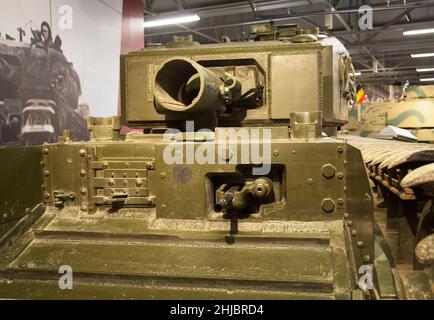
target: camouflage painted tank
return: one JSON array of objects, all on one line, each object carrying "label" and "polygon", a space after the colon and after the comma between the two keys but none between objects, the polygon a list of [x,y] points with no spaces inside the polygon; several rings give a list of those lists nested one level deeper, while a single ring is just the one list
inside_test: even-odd
[{"label": "camouflage painted tank", "polygon": [[[0,185],[0,210],[4,233],[0,241],[0,298],[54,298],[237,299],[323,299],[430,298],[432,293],[426,272],[415,271],[402,275],[397,272],[373,217],[373,196],[360,150],[342,139],[323,137],[323,129],[332,132],[347,120],[348,108],[353,103],[354,93],[351,61],[347,52],[337,40],[291,26],[276,31],[264,26],[256,30],[263,38],[266,30],[271,31],[266,41],[205,45],[200,45],[186,38],[163,47],[155,47],[121,56],[122,117],[89,119],[91,141],[74,143],[67,133],[59,143],[27,148],[0,149],[0,169],[4,183]],[[121,124],[144,129],[144,133],[120,134]]]},{"label": "camouflage painted tank", "polygon": [[351,111],[349,117],[349,123],[344,127],[352,134],[367,137],[374,137],[384,128],[389,125],[409,130],[420,142],[425,142],[434,143],[434,114],[432,110],[434,107],[434,86],[409,86],[406,91],[404,100],[400,101],[393,101],[370,104],[363,104],[359,106],[360,112],[356,109]]},{"label": "camouflage painted tank", "polygon": [[9,144],[19,144],[30,145],[41,144],[45,141],[56,143],[58,136],[62,135],[64,129],[70,129],[74,131],[77,139],[87,139],[86,121],[75,110],[78,105],[78,98],[81,93],[80,82],[77,74],[60,50],[53,48],[42,48],[16,41],[0,39],[0,143]]}]

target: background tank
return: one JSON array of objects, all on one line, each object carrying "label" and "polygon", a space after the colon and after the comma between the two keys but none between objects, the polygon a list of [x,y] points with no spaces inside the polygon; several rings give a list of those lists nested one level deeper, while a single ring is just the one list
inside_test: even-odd
[{"label": "background tank", "polygon": [[419,142],[425,142],[434,143],[434,115],[433,111],[434,105],[434,86],[409,86],[406,90],[402,100],[359,105],[360,112],[356,109],[352,110],[349,115],[349,123],[343,128],[348,130],[350,134],[359,135],[365,137],[374,137],[383,129],[389,125],[409,130],[416,137]]},{"label": "background tank", "polygon": [[29,145],[40,144],[45,141],[50,142],[55,142],[65,129],[73,130],[77,139],[87,139],[86,120],[76,112],[79,97],[81,93],[80,82],[78,75],[59,48],[46,48],[6,39],[0,38],[0,143],[9,144],[20,144]]}]

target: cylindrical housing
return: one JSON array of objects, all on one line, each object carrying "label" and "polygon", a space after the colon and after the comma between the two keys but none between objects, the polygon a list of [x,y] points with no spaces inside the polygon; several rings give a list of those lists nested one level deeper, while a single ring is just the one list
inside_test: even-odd
[{"label": "cylindrical housing", "polygon": [[157,73],[154,84],[154,93],[155,105],[160,112],[209,112],[222,107],[222,100],[220,92],[220,86],[223,85],[223,80],[215,73],[201,66],[192,60],[187,58],[172,58],[162,64]]}]

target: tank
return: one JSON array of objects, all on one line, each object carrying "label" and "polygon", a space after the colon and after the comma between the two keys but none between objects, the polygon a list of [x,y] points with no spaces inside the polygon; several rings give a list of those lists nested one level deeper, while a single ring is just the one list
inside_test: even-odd
[{"label": "tank", "polygon": [[55,142],[65,129],[73,130],[77,139],[85,140],[88,136],[85,119],[76,112],[79,97],[81,93],[80,82],[78,75],[63,54],[60,48],[38,46],[33,37],[31,44],[0,38],[0,142],[9,145],[36,145],[45,142]]},{"label": "tank", "polygon": [[434,86],[409,86],[406,90],[403,99],[396,101],[391,101],[369,104],[362,104],[360,107],[360,112],[356,109],[352,110],[349,115],[349,122],[344,128],[348,130],[350,134],[373,138],[377,136],[380,131],[389,125],[409,130],[416,138],[418,142],[434,143],[434,116],[432,112],[434,105]]},{"label": "tank", "polygon": [[[291,25],[276,27],[264,25],[252,29],[251,42],[200,45],[187,36],[165,46],[155,46],[121,56],[121,87],[122,117],[88,119],[90,142],[74,142],[69,131],[58,142],[37,147],[0,149],[1,176],[5,183],[0,184],[0,221],[5,228],[0,244],[0,298],[113,299],[374,299],[432,298],[428,274],[423,268],[402,274],[397,271],[386,242],[374,218],[373,194],[361,150],[346,140],[328,136],[347,121],[348,110],[354,102],[355,91],[352,65],[347,50],[335,39]],[[121,126],[144,129],[124,136],[120,134]]]}]

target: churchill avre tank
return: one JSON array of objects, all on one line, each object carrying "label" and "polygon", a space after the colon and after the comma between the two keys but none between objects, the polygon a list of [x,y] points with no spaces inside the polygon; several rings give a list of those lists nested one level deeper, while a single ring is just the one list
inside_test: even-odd
[{"label": "churchill avre tank", "polygon": [[[291,25],[276,27],[262,25],[252,28],[252,42],[200,45],[187,36],[165,46],[154,46],[121,57],[122,117],[90,118],[89,122],[90,142],[73,142],[68,132],[59,142],[38,147],[0,149],[0,170],[3,182],[0,186],[0,221],[4,227],[0,243],[0,298],[46,298],[239,299],[371,299],[430,298],[432,293],[427,273],[422,270],[401,274],[396,269],[373,217],[373,197],[361,151],[342,139],[326,137],[347,121],[348,108],[353,103],[355,93],[351,60],[345,48],[335,39]],[[120,134],[121,125],[145,129],[143,133]]]},{"label": "churchill avre tank", "polygon": [[76,139],[83,140],[87,138],[86,120],[76,112],[79,97],[81,93],[80,81],[78,75],[61,51],[60,44],[56,47],[44,47],[38,39],[39,31],[33,31],[32,43],[27,43],[9,39],[0,38],[0,143],[10,145],[36,145],[45,142],[55,142],[65,129],[74,130]]}]

